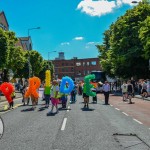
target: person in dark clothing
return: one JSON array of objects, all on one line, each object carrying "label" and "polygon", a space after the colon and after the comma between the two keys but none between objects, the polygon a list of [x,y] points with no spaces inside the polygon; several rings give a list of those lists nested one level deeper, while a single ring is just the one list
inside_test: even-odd
[{"label": "person in dark clothing", "polygon": [[131,84],[131,80],[128,81],[127,91],[129,100],[129,104],[133,104],[132,99],[134,91],[133,84]]},{"label": "person in dark clothing", "polygon": [[105,100],[105,105],[109,105],[108,100],[109,102],[109,98],[110,86],[108,82],[109,81],[105,81],[105,83],[103,85],[103,89]]},{"label": "person in dark clothing", "polygon": [[74,82],[74,87],[72,91],[71,92],[71,102],[75,102],[76,100],[77,88],[76,82]]}]

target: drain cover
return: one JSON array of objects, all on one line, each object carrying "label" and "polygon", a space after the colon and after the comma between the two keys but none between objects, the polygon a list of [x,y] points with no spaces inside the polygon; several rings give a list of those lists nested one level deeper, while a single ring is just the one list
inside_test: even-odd
[{"label": "drain cover", "polygon": [[124,149],[129,150],[150,150],[150,146],[147,144],[135,134],[121,134],[115,133],[117,134],[113,134],[114,137],[117,143],[118,142]]}]

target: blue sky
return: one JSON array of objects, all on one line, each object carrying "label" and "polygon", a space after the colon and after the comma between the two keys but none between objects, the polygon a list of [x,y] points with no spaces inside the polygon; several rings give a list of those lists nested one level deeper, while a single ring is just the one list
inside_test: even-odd
[{"label": "blue sky", "polygon": [[[33,49],[38,51],[42,55],[44,59],[48,59],[48,51],[51,60],[58,56],[58,52],[63,51],[66,59],[70,59],[74,57],[83,58],[90,58],[98,56],[98,52],[95,46],[97,44],[101,44],[103,40],[103,34],[106,29],[108,29],[112,22],[115,22],[117,18],[125,13],[127,9],[133,8],[132,0],[0,0],[0,10],[4,11],[9,24],[10,30],[15,32],[17,37],[23,37],[28,35],[28,28],[41,27],[41,29],[37,30],[31,30],[30,35],[32,38],[33,45]],[[56,50],[57,52],[51,52]]]}]

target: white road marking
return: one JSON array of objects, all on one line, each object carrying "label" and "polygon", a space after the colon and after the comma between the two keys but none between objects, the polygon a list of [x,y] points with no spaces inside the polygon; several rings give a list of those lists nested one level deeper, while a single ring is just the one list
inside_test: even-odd
[{"label": "white road marking", "polygon": [[123,112],[122,112],[124,115],[129,116],[127,113]]},{"label": "white road marking", "polygon": [[62,132],[65,128],[67,120],[67,118],[64,118],[63,123],[61,128]]},{"label": "white road marking", "polygon": [[115,109],[119,111],[121,109],[116,108]]},{"label": "white road marking", "polygon": [[70,106],[68,106],[68,108],[67,112],[69,112]]},{"label": "white road marking", "polygon": [[112,105],[110,104],[110,106],[114,106]]},{"label": "white road marking", "polygon": [[140,124],[144,124],[136,119],[132,119],[135,121],[139,123]]}]

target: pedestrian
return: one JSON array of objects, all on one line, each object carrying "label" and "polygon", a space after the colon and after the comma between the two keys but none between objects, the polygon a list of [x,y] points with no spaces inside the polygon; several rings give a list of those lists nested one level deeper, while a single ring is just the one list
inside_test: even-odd
[{"label": "pedestrian", "polygon": [[124,81],[121,87],[122,91],[123,101],[126,101],[127,99],[127,85],[125,81]]},{"label": "pedestrian", "polygon": [[51,87],[46,87],[44,88],[45,102],[45,107],[48,108],[50,103],[50,95]]},{"label": "pedestrian", "polygon": [[80,81],[78,87],[78,94],[81,95],[82,95],[83,89],[82,81]]},{"label": "pedestrian", "polygon": [[145,97],[146,99],[148,95],[147,88],[147,84],[145,80],[143,78],[142,82],[142,86],[141,95],[143,99]]},{"label": "pedestrian", "polygon": [[9,108],[7,109],[12,109],[10,108],[15,109],[13,108],[14,104],[14,99],[16,96],[15,92],[14,90],[11,94],[11,99],[13,100],[9,102]]},{"label": "pedestrian", "polygon": [[87,108],[85,107],[89,108],[89,97],[86,93],[86,86],[84,82],[83,89],[83,94],[84,104],[84,108]]},{"label": "pedestrian", "polygon": [[59,89],[58,81],[57,80],[53,80],[51,90],[51,101],[52,105],[51,110],[48,114],[47,112],[47,115],[53,113],[53,109],[55,106],[56,110],[56,113],[58,113],[58,105],[60,96]]},{"label": "pedestrian", "polygon": [[150,96],[150,79],[147,79],[147,88],[148,96]]},{"label": "pedestrian", "polygon": [[74,82],[74,87],[72,91],[71,92],[71,102],[75,102],[76,100],[77,88],[76,82]]},{"label": "pedestrian", "polygon": [[132,99],[134,92],[134,88],[132,83],[131,85],[131,80],[129,80],[127,86],[128,100],[129,98],[129,104],[133,104]]},{"label": "pedestrian", "polygon": [[105,83],[103,85],[103,91],[105,99],[105,105],[109,105],[109,104],[108,101],[109,103],[109,98],[110,86],[108,82],[109,81],[105,81]]}]

